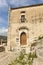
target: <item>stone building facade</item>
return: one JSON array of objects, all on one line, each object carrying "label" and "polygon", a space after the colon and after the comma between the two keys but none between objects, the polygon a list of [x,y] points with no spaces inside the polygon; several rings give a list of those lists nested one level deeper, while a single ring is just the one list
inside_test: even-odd
[{"label": "stone building facade", "polygon": [[27,48],[27,50],[29,50],[31,46],[31,45],[34,41],[35,40],[40,36],[42,36],[43,34],[43,4],[38,4],[38,5],[24,6],[23,7],[11,8],[9,9],[8,18],[9,22],[8,20],[8,37],[7,50],[12,50],[16,48],[24,48],[22,47]]}]

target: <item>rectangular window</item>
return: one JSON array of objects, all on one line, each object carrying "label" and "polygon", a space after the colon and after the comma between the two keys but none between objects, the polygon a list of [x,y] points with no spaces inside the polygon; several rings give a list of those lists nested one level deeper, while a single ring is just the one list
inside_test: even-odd
[{"label": "rectangular window", "polygon": [[25,22],[25,15],[21,15],[21,22]]}]

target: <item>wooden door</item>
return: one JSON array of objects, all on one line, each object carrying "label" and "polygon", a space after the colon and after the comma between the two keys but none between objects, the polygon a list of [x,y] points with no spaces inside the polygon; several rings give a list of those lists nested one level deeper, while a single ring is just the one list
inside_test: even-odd
[{"label": "wooden door", "polygon": [[26,33],[24,31],[22,34],[21,32],[20,41],[21,45],[26,45],[27,41]]}]

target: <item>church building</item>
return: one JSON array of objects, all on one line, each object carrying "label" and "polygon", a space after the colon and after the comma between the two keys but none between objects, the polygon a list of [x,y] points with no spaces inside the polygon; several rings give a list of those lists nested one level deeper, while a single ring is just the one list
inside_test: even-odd
[{"label": "church building", "polygon": [[28,50],[28,52],[29,52],[31,45],[34,41],[35,40],[40,36],[42,36],[43,34],[43,4],[37,4],[35,5],[25,6],[13,8],[12,7],[9,9],[8,16],[8,37],[7,48],[8,52],[10,50],[14,50],[15,48],[19,49],[26,48],[24,49]]}]

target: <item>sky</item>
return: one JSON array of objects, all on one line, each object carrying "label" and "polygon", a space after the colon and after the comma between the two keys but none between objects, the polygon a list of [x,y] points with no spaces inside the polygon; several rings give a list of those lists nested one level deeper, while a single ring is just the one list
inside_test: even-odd
[{"label": "sky", "polygon": [[43,0],[0,0],[0,35],[7,35],[8,29],[8,11],[9,7],[13,7],[16,8],[14,7],[26,6],[36,4],[43,3]]}]

